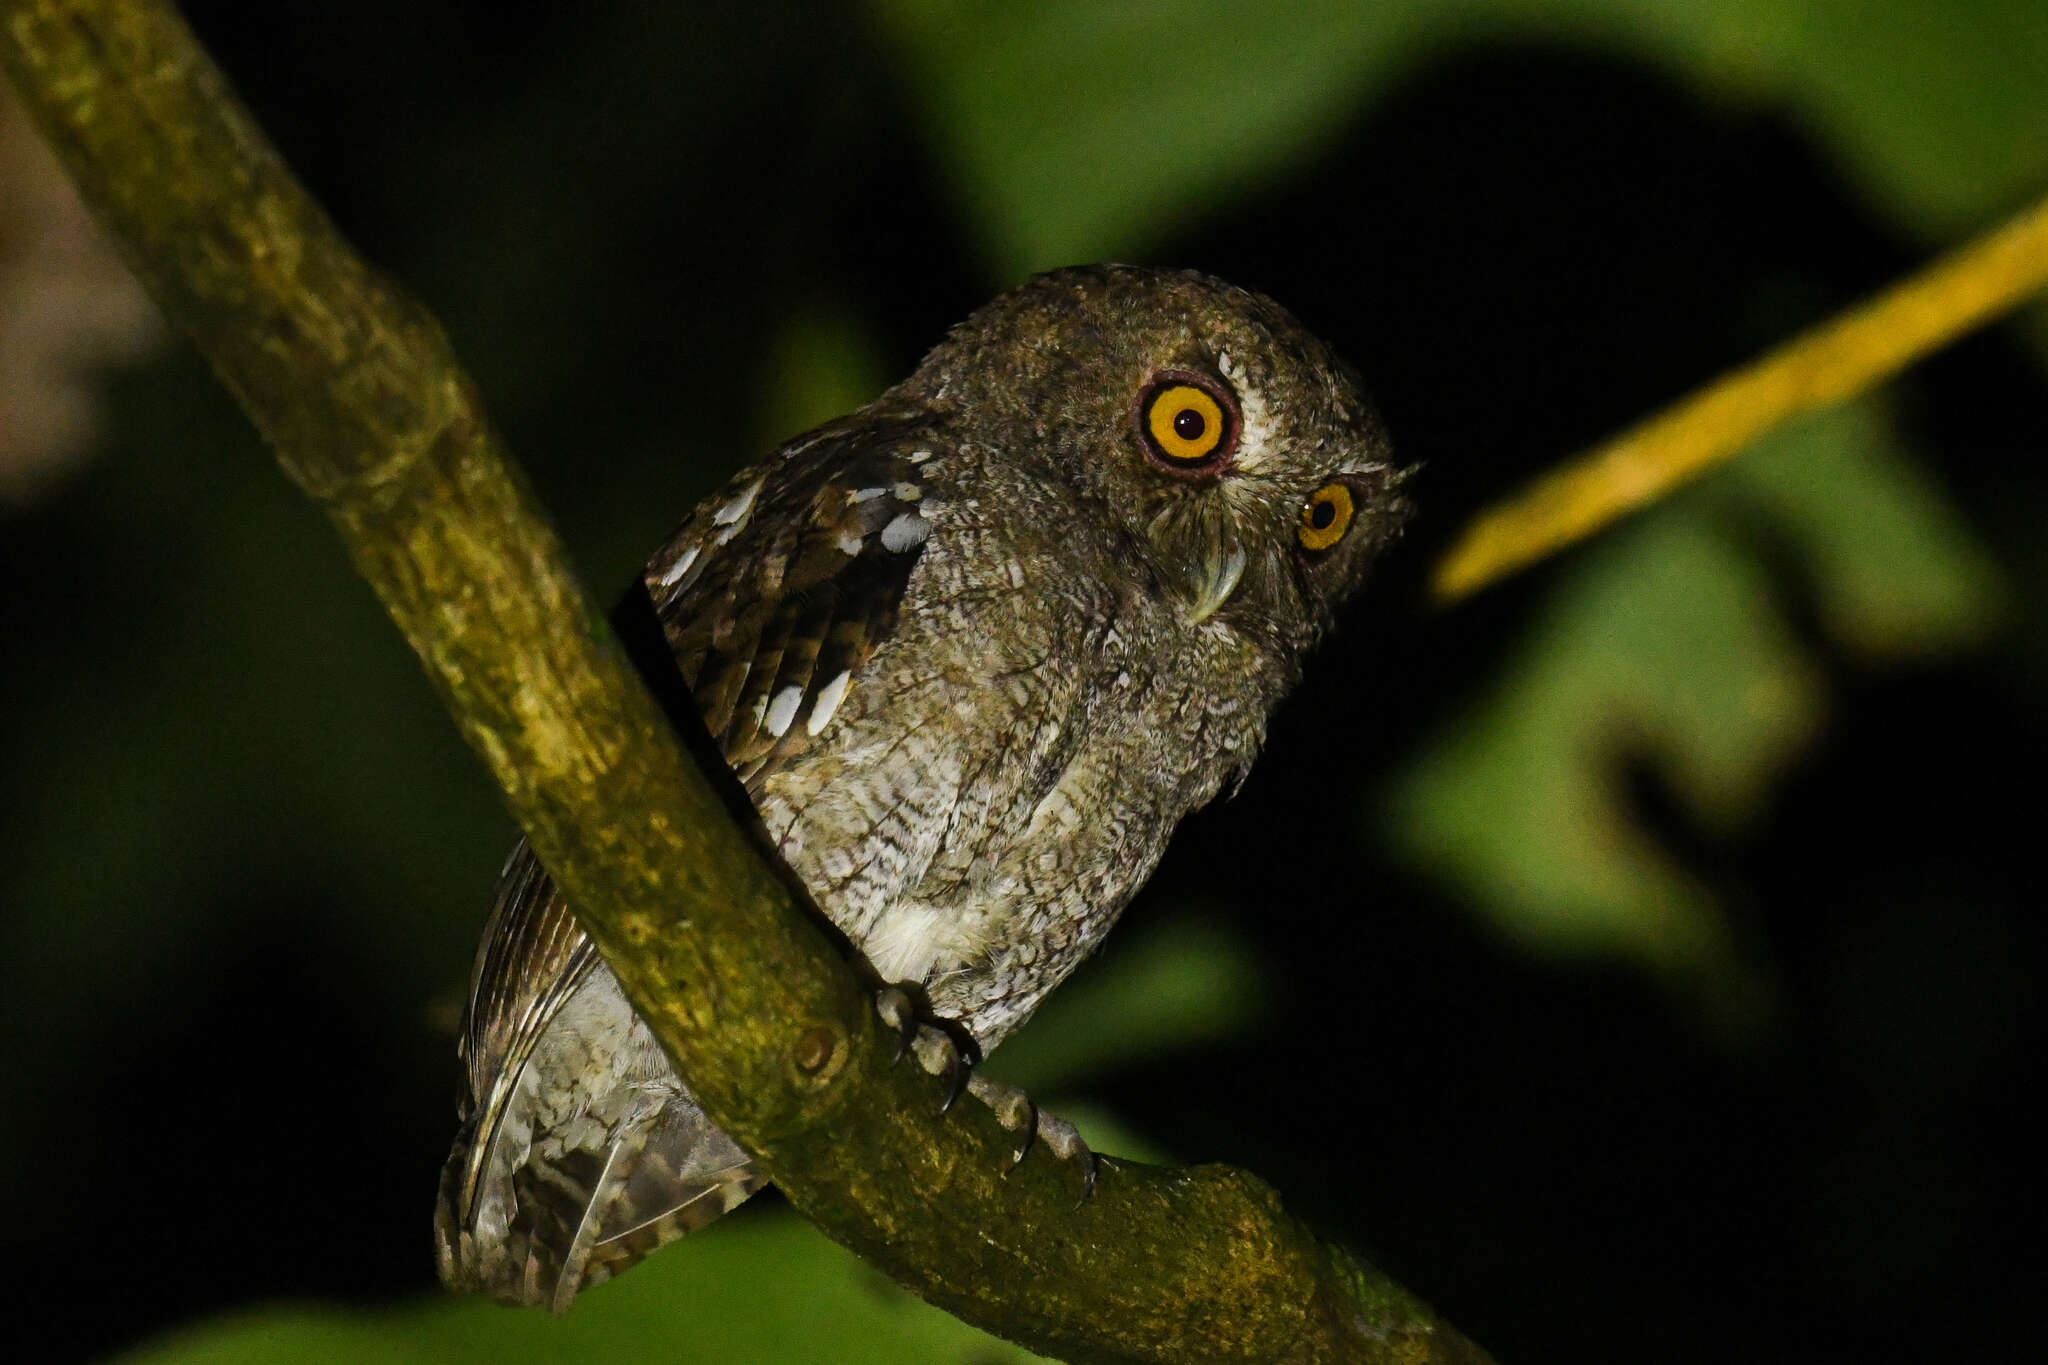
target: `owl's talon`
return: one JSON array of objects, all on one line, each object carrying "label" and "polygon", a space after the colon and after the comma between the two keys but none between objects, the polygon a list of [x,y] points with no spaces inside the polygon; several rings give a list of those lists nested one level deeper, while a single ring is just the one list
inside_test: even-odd
[{"label": "owl's talon", "polygon": [[1010,1168],[1014,1169],[1021,1165],[1037,1138],[1038,1124],[1038,1110],[1035,1103],[1024,1097],[1023,1101],[1029,1111],[1026,1123],[1022,1125],[1020,1140],[1011,1157]]},{"label": "owl's talon", "polygon": [[947,1092],[939,1110],[941,1117],[947,1115],[967,1088],[972,1075],[972,1063],[956,1049],[951,1065],[946,1070]]},{"label": "owl's talon", "polygon": [[965,1068],[970,1072],[982,1064],[983,1054],[978,1042],[967,1028],[954,1020],[945,1018],[935,1020],[933,1026],[947,1035],[954,1045]]},{"label": "owl's talon", "polygon": [[938,1111],[941,1116],[947,1114],[967,1087],[979,1058],[979,1051],[973,1040],[948,1021],[920,1025],[912,1047],[925,1071],[945,1079],[946,1093]]},{"label": "owl's talon", "polygon": [[1037,1137],[1039,1109],[1022,1089],[976,1073],[970,1080],[969,1091],[989,1109],[1000,1125],[1008,1131],[1019,1135],[1019,1142],[1012,1154],[1009,1168],[1014,1169],[1021,1164]]},{"label": "owl's talon", "polygon": [[969,1086],[970,1078],[983,1057],[978,1042],[962,1024],[922,1010],[911,990],[900,984],[887,986],[877,992],[875,1004],[879,1016],[897,1035],[898,1043],[892,1064],[914,1051],[927,1073],[945,1077],[947,1088],[938,1113],[946,1115]]},{"label": "owl's talon", "polygon": [[909,994],[899,986],[889,985],[878,991],[875,998],[875,1006],[878,1016],[897,1035],[897,1045],[891,1060],[892,1065],[900,1063],[917,1038],[920,1022],[916,1006]]},{"label": "owl's talon", "polygon": [[1095,1193],[1101,1160],[1088,1146],[1073,1123],[1038,1107],[1021,1088],[977,1074],[970,1079],[968,1090],[988,1108],[1003,1128],[1020,1136],[1011,1160],[1011,1170],[1020,1165],[1036,1142],[1041,1141],[1057,1159],[1082,1163],[1083,1189],[1079,1204],[1085,1204]]},{"label": "owl's talon", "polygon": [[1054,1154],[1062,1160],[1076,1161],[1081,1165],[1082,1193],[1075,1207],[1080,1208],[1092,1199],[1096,1191],[1101,1159],[1083,1140],[1077,1127],[1067,1120],[1040,1111],[1037,1124],[1039,1135]]}]

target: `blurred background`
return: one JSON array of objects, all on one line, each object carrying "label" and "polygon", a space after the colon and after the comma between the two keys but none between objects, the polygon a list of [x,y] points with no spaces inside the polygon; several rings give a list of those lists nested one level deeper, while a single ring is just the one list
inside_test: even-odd
[{"label": "blurred background", "polygon": [[[1978,334],[1851,406],[1800,424],[1637,519],[1455,610],[1426,605],[1428,565],[1484,502],[2048,191],[2048,7],[2026,0],[1748,0],[1383,0],[1377,4],[738,5],[371,0],[321,7],[196,0],[185,9],[273,137],[357,245],[442,317],[595,589],[609,598],[698,496],[786,434],[867,399],[972,307],[1038,268],[1107,257],[1196,266],[1279,297],[1362,369],[1419,481],[1420,519],[1273,726],[1268,754],[1237,798],[1195,818],[1107,947],[994,1062],[1115,1152],[1245,1165],[1508,1361],[1975,1360],[2037,1335],[2047,1278],[2040,1130],[2022,1116],[2044,1079],[2042,769],[2048,738],[2048,312]],[[428,1250],[434,1179],[453,1129],[453,1023],[493,877],[515,831],[393,630],[199,361],[155,325],[10,106],[0,103],[0,1158],[0,1249],[14,1359],[517,1361],[578,1359],[1004,1361],[1024,1357],[904,1297],[767,1196],[551,1320],[442,1296]]]}]

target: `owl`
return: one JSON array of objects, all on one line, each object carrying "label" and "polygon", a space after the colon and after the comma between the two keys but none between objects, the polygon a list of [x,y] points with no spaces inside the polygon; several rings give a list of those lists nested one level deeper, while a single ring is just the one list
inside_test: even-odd
[{"label": "owl", "polygon": [[[1308,654],[1408,513],[1383,428],[1348,368],[1274,302],[1200,274],[1106,265],[1048,273],[995,300],[952,331],[906,379],[857,412],[793,439],[703,503],[645,569],[643,582],[681,683],[760,819],[758,828],[886,987],[877,1004],[932,1069],[952,1072],[948,1104],[964,1085],[1031,1144],[1094,1169],[1074,1129],[969,1066],[1018,1027],[1096,945],[1155,866],[1177,821],[1241,779]],[[435,1225],[439,1271],[450,1287],[553,1308],[746,1199],[764,1180],[742,1147],[710,1123],[523,841],[505,866],[475,968],[462,1036],[461,1130],[444,1171]]]}]

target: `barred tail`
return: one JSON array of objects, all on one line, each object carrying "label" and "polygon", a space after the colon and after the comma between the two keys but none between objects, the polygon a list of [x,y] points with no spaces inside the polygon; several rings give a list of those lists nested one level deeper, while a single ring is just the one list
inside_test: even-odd
[{"label": "barred tail", "polygon": [[481,1291],[508,1305],[544,1305],[561,1314],[581,1290],[620,1273],[654,1250],[736,1207],[765,1183],[744,1150],[705,1116],[604,973],[549,1025],[527,1061],[473,1104],[443,1170],[435,1220],[437,1263],[443,1283],[460,1292]]}]

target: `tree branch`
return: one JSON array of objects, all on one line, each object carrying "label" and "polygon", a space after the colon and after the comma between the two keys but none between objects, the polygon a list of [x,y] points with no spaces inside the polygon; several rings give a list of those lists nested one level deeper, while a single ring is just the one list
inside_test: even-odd
[{"label": "tree branch", "polygon": [[1578,459],[1543,474],[1525,489],[1480,514],[1441,559],[1431,581],[1439,602],[1454,602],[1594,533],[1746,448],[1766,432],[1804,413],[1843,401],[1973,329],[2011,310],[2048,285],[2048,199],[1859,306],[1832,318],[1741,369],[1735,370]]},{"label": "tree branch", "polygon": [[170,318],[188,332],[274,449],[287,474],[324,509],[625,988],[712,1117],[737,1137],[807,1218],[931,1302],[1033,1349],[1079,1360],[1483,1361],[1486,1357],[1389,1280],[1313,1237],[1255,1177],[1215,1166],[1171,1171],[1116,1162],[1091,1202],[1076,1210],[1076,1172],[1040,1152],[1005,1179],[1009,1136],[973,1105],[938,1123],[935,1082],[913,1066],[894,1067],[863,988],[720,806],[572,577],[557,539],[433,320],[359,260],[291,175],[171,8],[158,0],[0,0],[0,59],[91,205]]}]

